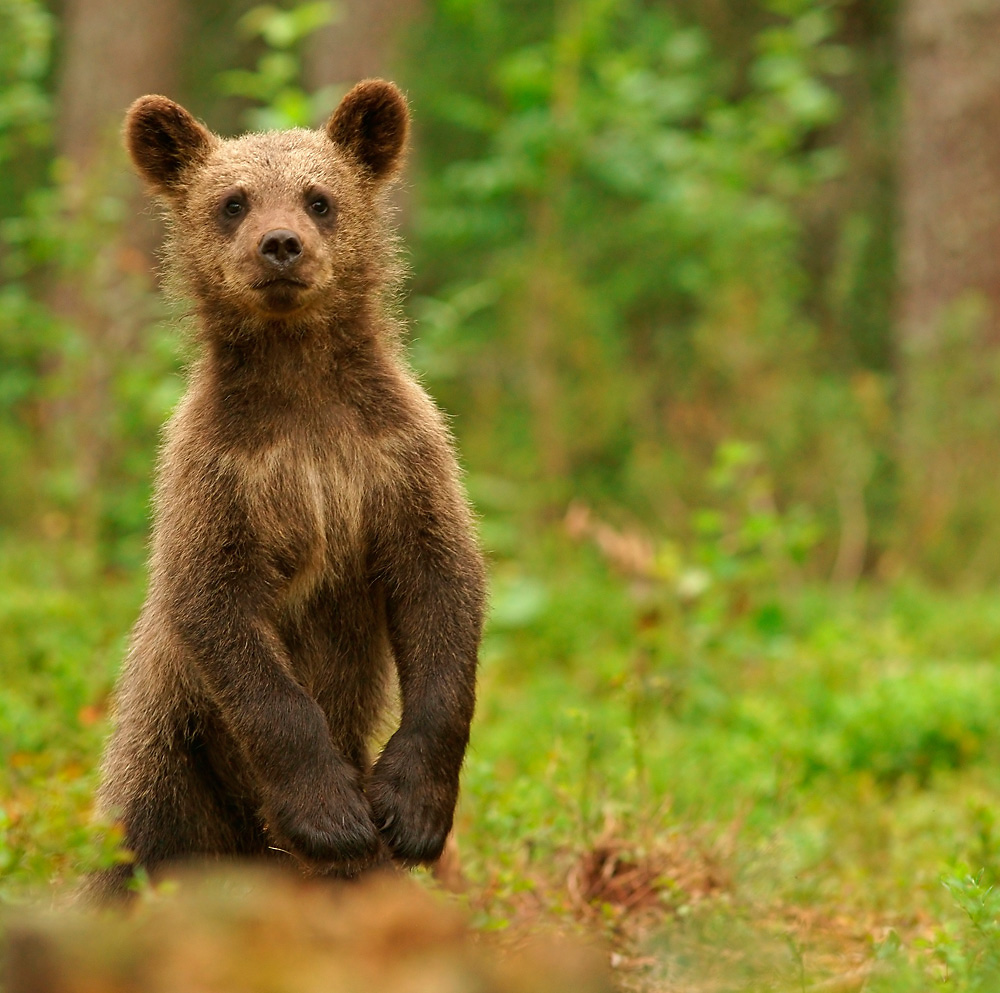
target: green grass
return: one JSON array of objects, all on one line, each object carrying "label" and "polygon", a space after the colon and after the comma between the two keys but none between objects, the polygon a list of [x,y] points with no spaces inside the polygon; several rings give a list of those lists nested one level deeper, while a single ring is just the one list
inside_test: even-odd
[{"label": "green grass", "polygon": [[[482,654],[480,702],[457,824],[469,904],[478,926],[495,930],[551,921],[601,930],[615,944],[622,989],[792,989],[855,969],[874,991],[990,989],[1000,967],[1000,899],[991,888],[1000,873],[1000,608],[988,594],[943,594],[909,586],[835,594],[822,587],[778,587],[767,578],[739,588],[718,570],[697,596],[679,596],[669,578],[622,576],[588,544],[574,544],[555,527],[495,562],[492,618]],[[0,563],[0,901],[12,904],[69,884],[108,848],[91,823],[91,799],[110,689],[142,592],[142,574],[109,574],[63,547],[6,543]]]}]

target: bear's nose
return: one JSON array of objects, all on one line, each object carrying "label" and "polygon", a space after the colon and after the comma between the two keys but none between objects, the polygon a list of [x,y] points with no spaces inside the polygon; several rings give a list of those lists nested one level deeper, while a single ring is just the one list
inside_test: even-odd
[{"label": "bear's nose", "polygon": [[300,239],[294,232],[286,229],[276,229],[265,233],[261,238],[258,247],[259,254],[271,264],[280,267],[284,267],[295,263],[302,254],[302,245]]}]

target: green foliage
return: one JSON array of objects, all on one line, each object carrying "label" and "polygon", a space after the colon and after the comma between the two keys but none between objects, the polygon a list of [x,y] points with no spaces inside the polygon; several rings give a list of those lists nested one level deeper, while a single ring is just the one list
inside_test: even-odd
[{"label": "green foliage", "polygon": [[15,157],[23,142],[40,146],[48,140],[52,106],[43,84],[48,71],[53,19],[45,8],[34,0],[4,0],[0,5],[0,24],[4,25],[0,39],[0,164],[5,164]]},{"label": "green foliage", "polygon": [[[121,236],[135,209],[136,184],[129,177],[116,133],[106,143],[97,142],[89,170],[79,172],[68,159],[51,161],[33,176],[16,202],[5,203],[0,228],[0,351],[4,357],[0,389],[0,521],[55,536],[70,532],[86,543],[99,543],[108,560],[141,561],[148,501],[148,477],[161,424],[178,396],[178,357],[159,297],[151,290],[146,254]],[[52,113],[52,97],[40,86],[48,51],[48,14],[28,2],[18,4],[23,37],[14,69],[31,75],[36,99],[44,104],[25,111],[40,129]],[[23,164],[26,133],[17,132]],[[0,58],[13,58],[11,52],[0,47]]]},{"label": "green foliage", "polygon": [[136,583],[94,582],[95,562],[69,544],[29,546],[4,540],[0,552],[0,653],[4,660],[4,683],[0,693],[0,879],[0,902],[22,899],[41,882],[64,883],[75,880],[84,866],[104,863],[115,857],[119,832],[102,830],[91,818],[96,762],[105,730],[104,714],[112,680],[123,653],[124,637],[141,593]]},{"label": "green foliage", "polygon": [[984,880],[985,872],[979,872],[975,876],[945,877],[944,884],[964,917],[941,931],[934,944],[933,951],[944,967],[947,985],[959,989],[973,991],[995,990],[1000,979],[1000,895],[993,885],[987,885]]},{"label": "green foliage", "polygon": [[[131,208],[133,187],[124,178],[121,151],[109,149],[87,176],[78,176],[63,163],[57,163],[49,182],[27,196],[19,215],[2,222],[6,269],[11,281],[0,290],[0,343],[6,358],[0,390],[0,464],[13,485],[0,489],[0,511],[7,520],[57,534],[71,530],[86,540],[100,542],[111,561],[121,555],[139,561],[147,513],[149,474],[161,425],[179,394],[179,357],[175,329],[144,271],[121,269],[122,255],[142,256],[119,239],[122,226]],[[31,487],[40,507],[17,486]],[[73,314],[60,304],[65,299],[73,300]]]},{"label": "green foliage", "polygon": [[[668,10],[634,3],[578,2],[533,15],[511,4],[440,5],[415,57],[421,68],[413,86],[423,138],[421,211],[416,216],[417,362],[459,418],[466,447],[490,472],[535,482],[541,499],[559,504],[577,494],[663,520],[681,538],[691,511],[712,498],[706,486],[711,453],[729,438],[751,445],[770,475],[777,506],[806,512],[819,542],[810,564],[833,559],[846,502],[863,502],[881,436],[868,402],[872,382],[846,378],[833,365],[809,303],[803,210],[843,169],[842,153],[823,137],[842,112],[835,81],[853,69],[852,54],[836,41],[837,14],[828,3],[772,5],[775,15],[755,35],[747,65],[734,75],[705,29]],[[489,72],[443,57],[460,36],[484,52]],[[836,420],[843,443],[826,430]]]},{"label": "green foliage", "polygon": [[301,67],[298,49],[315,31],[339,19],[340,8],[326,0],[319,0],[284,9],[269,5],[255,7],[238,20],[238,30],[247,39],[259,38],[267,45],[254,70],[235,69],[224,72],[219,78],[219,86],[226,95],[242,97],[260,104],[245,113],[246,126],[255,130],[274,130],[314,126],[324,113],[328,113],[337,95],[329,87],[308,94],[298,83]]}]

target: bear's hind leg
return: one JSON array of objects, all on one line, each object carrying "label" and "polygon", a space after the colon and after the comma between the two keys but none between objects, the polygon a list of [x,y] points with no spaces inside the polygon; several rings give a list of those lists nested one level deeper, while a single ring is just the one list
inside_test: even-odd
[{"label": "bear's hind leg", "polygon": [[[253,799],[232,788],[218,776],[208,759],[201,738],[186,738],[165,743],[148,742],[142,750],[123,745],[120,751],[111,745],[100,805],[124,826],[124,844],[133,859],[89,875],[82,888],[83,897],[93,903],[108,903],[128,897],[137,869],[141,868],[153,878],[167,865],[187,860],[266,856],[269,845]],[[120,776],[113,773],[116,754],[129,754],[128,768]]]}]

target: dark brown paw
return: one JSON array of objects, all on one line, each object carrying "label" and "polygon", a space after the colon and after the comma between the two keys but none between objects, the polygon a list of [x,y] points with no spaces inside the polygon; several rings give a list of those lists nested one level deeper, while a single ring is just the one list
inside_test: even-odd
[{"label": "dark brown paw", "polygon": [[363,865],[370,861],[377,861],[384,853],[384,846],[373,820],[370,808],[363,794],[354,786],[332,788],[328,785],[326,789],[302,790],[296,803],[289,799],[271,805],[268,815],[268,826],[282,847],[310,863],[326,866],[335,863],[354,863]]},{"label": "dark brown paw", "polygon": [[376,765],[366,789],[374,823],[395,858],[409,864],[433,862],[439,858],[452,825],[458,789],[457,780],[427,773],[412,756],[407,761],[403,748],[387,749]]}]

